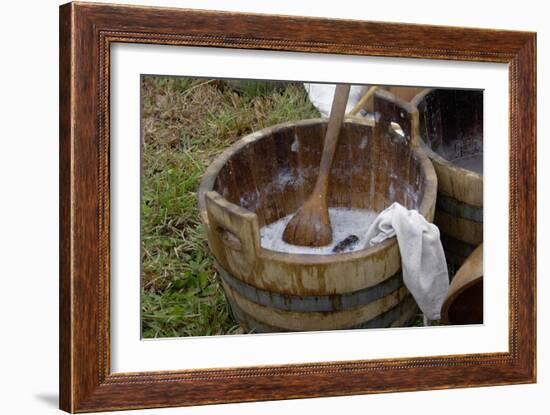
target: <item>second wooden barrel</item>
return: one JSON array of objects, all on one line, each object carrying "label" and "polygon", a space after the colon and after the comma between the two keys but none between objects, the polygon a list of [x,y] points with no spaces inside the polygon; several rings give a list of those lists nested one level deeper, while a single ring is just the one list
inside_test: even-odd
[{"label": "second wooden barrel", "polygon": [[483,240],[483,90],[429,89],[416,96],[411,103],[418,108],[421,143],[433,163],[438,179],[438,194],[434,223],[439,227],[443,244],[448,262],[458,268]]}]

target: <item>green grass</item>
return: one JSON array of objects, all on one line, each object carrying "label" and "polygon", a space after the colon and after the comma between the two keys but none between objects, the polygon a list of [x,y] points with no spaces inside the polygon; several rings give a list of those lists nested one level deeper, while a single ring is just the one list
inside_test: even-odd
[{"label": "green grass", "polygon": [[212,160],[230,145],[246,134],[277,123],[320,116],[311,104],[301,84],[255,81],[232,81],[148,76],[142,78],[142,191],[141,210],[142,232],[142,333],[144,338],[233,334],[243,332],[237,322],[232,318],[212,262],[204,231],[199,219],[196,193],[203,173]]}]

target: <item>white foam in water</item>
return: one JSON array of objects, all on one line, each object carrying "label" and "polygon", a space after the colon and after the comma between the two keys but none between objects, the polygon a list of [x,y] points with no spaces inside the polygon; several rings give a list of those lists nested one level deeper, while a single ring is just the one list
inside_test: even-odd
[{"label": "white foam in water", "polygon": [[333,208],[329,208],[329,213],[333,235],[332,244],[321,247],[308,247],[291,245],[281,240],[285,227],[294,215],[294,213],[286,216],[272,223],[261,228],[260,232],[261,238],[261,246],[266,249],[285,253],[308,254],[324,255],[331,254],[333,249],[336,245],[347,237],[353,234],[359,238],[358,242],[343,252],[350,252],[361,249],[366,245],[365,237],[369,227],[379,214],[371,210],[361,209]]}]

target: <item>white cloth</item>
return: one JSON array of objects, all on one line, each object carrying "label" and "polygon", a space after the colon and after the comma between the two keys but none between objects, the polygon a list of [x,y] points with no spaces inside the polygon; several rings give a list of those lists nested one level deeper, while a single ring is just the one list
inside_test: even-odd
[{"label": "white cloth", "polygon": [[417,210],[408,210],[400,204],[395,202],[379,214],[368,230],[366,238],[368,245],[372,246],[394,236],[397,237],[401,258],[404,283],[416,301],[420,309],[429,320],[436,320],[440,318],[441,308],[449,288],[449,279],[447,267],[438,227],[428,222]]},{"label": "white cloth", "polygon": [[[304,86],[308,94],[309,99],[312,103],[319,111],[323,117],[328,117],[330,114],[333,98],[335,93],[336,85],[334,84],[324,84],[304,83]],[[348,101],[346,108],[346,113],[350,112],[365,93],[367,87],[359,85],[351,85]]]}]

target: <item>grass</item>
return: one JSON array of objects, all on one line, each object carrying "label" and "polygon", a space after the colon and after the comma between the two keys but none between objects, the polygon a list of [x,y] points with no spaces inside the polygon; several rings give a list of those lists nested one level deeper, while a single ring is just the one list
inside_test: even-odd
[{"label": "grass", "polygon": [[320,116],[309,101],[302,84],[258,81],[236,81],[147,76],[142,78],[142,191],[141,210],[142,232],[142,335],[146,338],[232,334],[243,332],[232,317],[215,271],[203,228],[199,219],[196,193],[203,173],[212,160],[230,145],[246,134],[277,123]]}]

